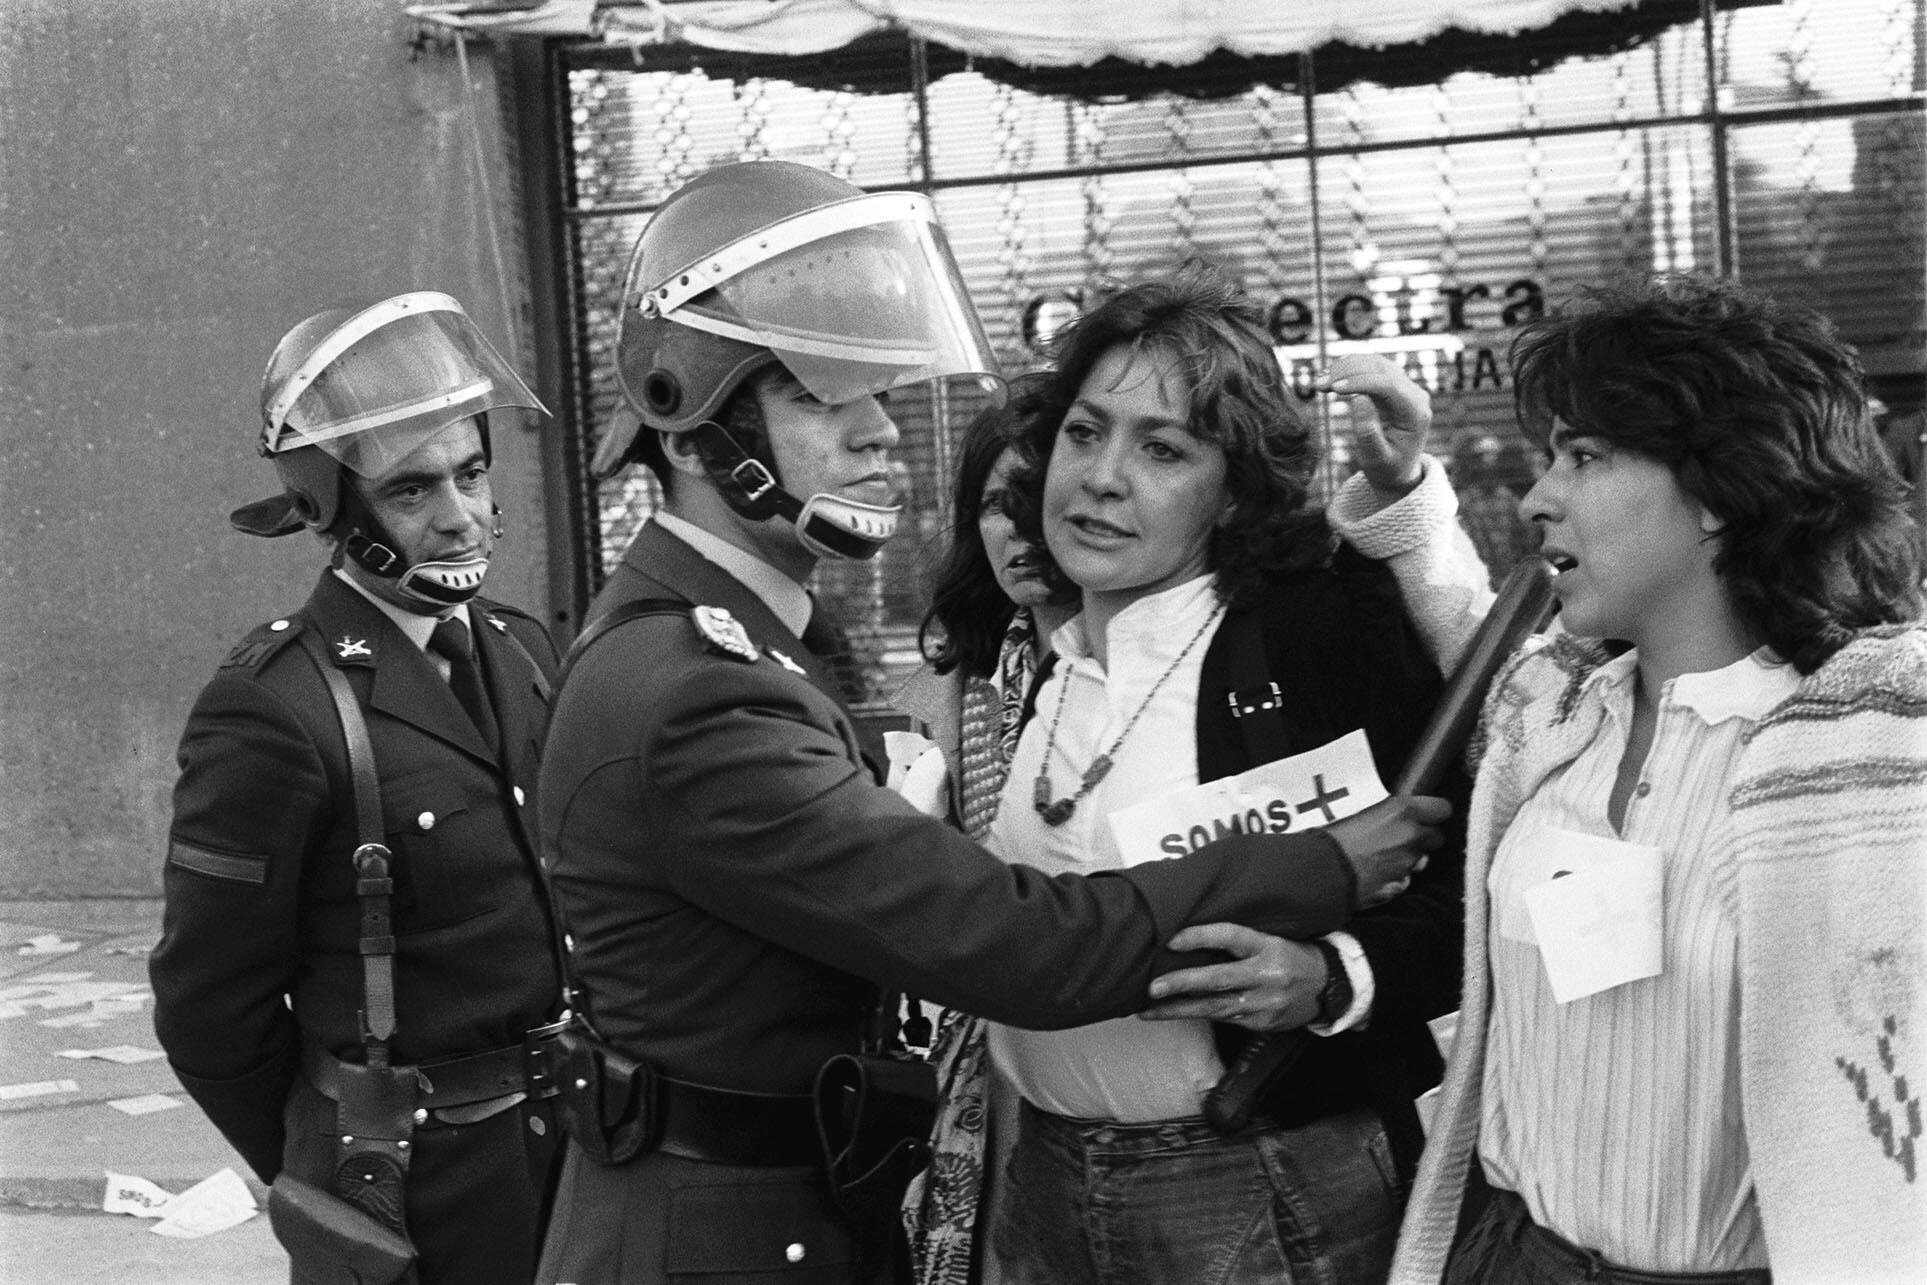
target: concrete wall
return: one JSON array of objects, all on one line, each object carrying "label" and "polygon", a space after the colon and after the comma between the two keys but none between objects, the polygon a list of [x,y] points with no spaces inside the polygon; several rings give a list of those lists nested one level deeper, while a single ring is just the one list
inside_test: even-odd
[{"label": "concrete wall", "polygon": [[[241,632],[300,603],[322,562],[311,536],[259,541],[228,529],[228,510],[274,490],[272,469],[254,453],[260,375],[275,340],[301,317],[344,300],[432,287],[460,298],[489,335],[529,374],[522,266],[489,51],[471,46],[472,95],[447,47],[412,56],[400,0],[5,0],[0,5],[0,897],[150,894],[158,888],[178,735],[194,694]],[[547,583],[537,439],[517,427],[496,435],[496,491],[510,524],[489,592],[540,612]],[[469,118],[472,96],[501,234],[499,272]]]}]

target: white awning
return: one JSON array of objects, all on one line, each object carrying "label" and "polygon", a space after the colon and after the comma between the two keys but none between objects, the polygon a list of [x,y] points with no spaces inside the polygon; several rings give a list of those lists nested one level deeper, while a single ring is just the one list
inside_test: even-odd
[{"label": "white awning", "polygon": [[1088,66],[1110,57],[1147,65],[1187,65],[1220,50],[1244,57],[1293,55],[1333,42],[1373,48],[1424,41],[1450,28],[1485,35],[1512,35],[1546,26],[1566,13],[1633,9],[1641,0],[1323,0],[948,0],[690,0],[680,3],[547,0],[534,8],[507,11],[498,3],[409,5],[409,16],[434,26],[476,34],[552,36],[599,40],[620,46],[683,44],[746,54],[803,55],[837,49],[867,35],[896,29],[961,52],[1036,67]]}]

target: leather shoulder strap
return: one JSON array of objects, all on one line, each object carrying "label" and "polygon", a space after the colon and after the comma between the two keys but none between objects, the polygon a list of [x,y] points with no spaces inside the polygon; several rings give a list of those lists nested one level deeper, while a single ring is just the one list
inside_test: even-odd
[{"label": "leather shoulder strap", "polygon": [[329,660],[319,640],[308,630],[300,636],[329,690],[343,731],[356,816],[357,847],[353,855],[360,912],[359,950],[363,961],[363,1038],[370,1067],[388,1066],[388,1047],[396,1027],[394,990],[391,851],[385,846],[379,785],[372,745],[361,710],[344,675]]},{"label": "leather shoulder strap", "polygon": [[645,616],[661,614],[687,614],[693,605],[683,600],[670,598],[646,598],[625,602],[592,623],[572,642],[561,664],[556,685],[559,689],[590,646],[616,628]]}]

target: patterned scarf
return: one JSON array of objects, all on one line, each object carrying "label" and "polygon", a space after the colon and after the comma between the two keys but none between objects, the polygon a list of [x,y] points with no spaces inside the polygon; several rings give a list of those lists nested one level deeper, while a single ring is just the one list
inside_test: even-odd
[{"label": "patterned scarf", "polygon": [[[985,1176],[987,1089],[985,1023],[980,1019],[951,1009],[942,1014],[931,1055],[941,1092],[929,1167],[908,1186],[902,1211],[911,1246],[914,1280],[920,1285],[967,1285],[974,1280],[975,1224]],[[1028,609],[1019,609],[1005,633],[997,665],[998,684],[968,676],[964,685],[960,755],[963,829],[980,842],[991,827],[1021,728],[1024,701],[1037,665],[1034,626]]]}]

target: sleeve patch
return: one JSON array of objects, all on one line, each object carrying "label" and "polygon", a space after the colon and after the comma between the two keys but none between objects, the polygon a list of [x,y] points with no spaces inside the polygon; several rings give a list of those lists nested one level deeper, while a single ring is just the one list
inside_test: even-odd
[{"label": "sleeve patch", "polygon": [[170,843],[166,864],[217,879],[259,886],[265,885],[269,859],[264,855],[240,855],[213,851],[191,845],[177,839]]}]

